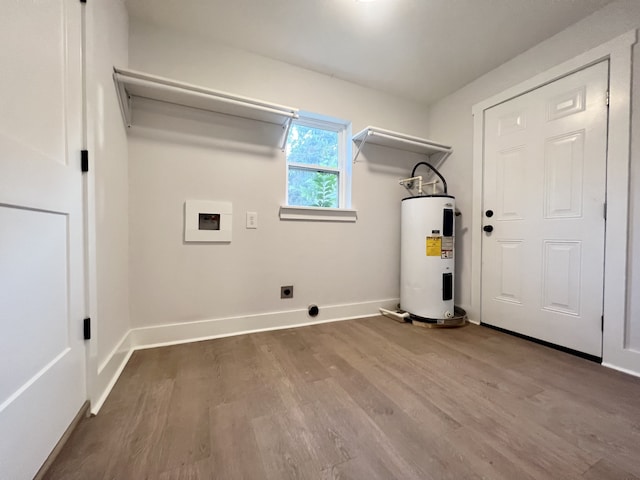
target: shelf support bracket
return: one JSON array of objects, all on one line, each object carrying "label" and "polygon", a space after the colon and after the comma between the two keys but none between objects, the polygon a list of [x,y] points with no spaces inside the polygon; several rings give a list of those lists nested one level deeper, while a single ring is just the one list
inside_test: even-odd
[{"label": "shelf support bracket", "polygon": [[[450,150],[451,151],[446,151],[442,152],[442,155],[437,162],[436,168],[440,168],[444,163],[446,160],[453,152]],[[430,155],[426,158],[430,159]]]},{"label": "shelf support bracket", "polygon": [[353,159],[353,164],[355,164],[359,155],[367,140],[372,133],[371,131],[368,131],[366,136],[362,139],[359,145],[355,155]]},{"label": "shelf support bracket", "polygon": [[129,128],[132,126],[132,102],[131,98],[127,92],[125,86],[118,81],[118,73],[114,70],[113,77],[115,85],[121,111],[126,127]]},{"label": "shelf support bracket", "polygon": [[286,144],[291,126],[293,121],[293,117],[289,117],[287,121],[283,126],[284,131],[280,147],[281,147],[281,151],[283,151],[284,152],[286,148]]}]

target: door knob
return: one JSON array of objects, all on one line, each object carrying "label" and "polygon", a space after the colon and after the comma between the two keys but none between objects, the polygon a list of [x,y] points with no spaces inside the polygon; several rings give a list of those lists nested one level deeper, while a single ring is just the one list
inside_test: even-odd
[{"label": "door knob", "polygon": [[491,225],[487,225],[483,227],[484,232],[485,232],[489,233],[493,231],[494,227]]}]

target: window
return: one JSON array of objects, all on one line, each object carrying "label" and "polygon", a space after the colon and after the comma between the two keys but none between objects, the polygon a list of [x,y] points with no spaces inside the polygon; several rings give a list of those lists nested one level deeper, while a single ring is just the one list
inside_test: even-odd
[{"label": "window", "polygon": [[350,176],[351,172],[350,151],[351,126],[349,122],[317,115],[303,113],[291,126],[286,144],[287,178],[287,206],[292,207],[313,207],[346,209],[350,207]]}]

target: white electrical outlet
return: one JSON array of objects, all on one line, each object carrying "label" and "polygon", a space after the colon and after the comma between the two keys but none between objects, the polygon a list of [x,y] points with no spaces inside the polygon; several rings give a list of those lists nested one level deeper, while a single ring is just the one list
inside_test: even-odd
[{"label": "white electrical outlet", "polygon": [[257,229],[258,227],[258,216],[257,212],[247,212],[246,215],[246,228],[249,229]]}]

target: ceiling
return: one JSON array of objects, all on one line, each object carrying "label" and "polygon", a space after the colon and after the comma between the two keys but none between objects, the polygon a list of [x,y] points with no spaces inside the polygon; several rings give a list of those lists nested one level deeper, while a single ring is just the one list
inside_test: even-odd
[{"label": "ceiling", "polygon": [[613,0],[380,0],[365,3],[354,0],[125,0],[131,19],[205,38],[231,46],[389,93],[428,104],[452,92],[607,4]]}]

